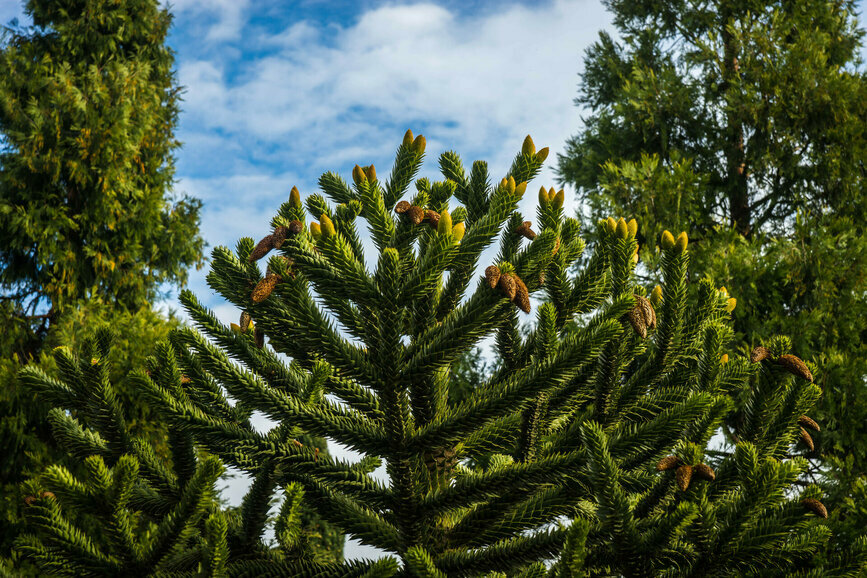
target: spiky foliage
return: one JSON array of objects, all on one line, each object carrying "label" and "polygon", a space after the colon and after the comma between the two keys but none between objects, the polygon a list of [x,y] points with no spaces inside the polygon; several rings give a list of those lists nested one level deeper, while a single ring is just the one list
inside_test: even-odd
[{"label": "spiky foliage", "polygon": [[[347,570],[367,571],[366,565],[340,565],[326,558],[329,550],[316,543],[323,537],[311,534],[310,512],[303,502],[304,491],[300,484],[289,483],[279,487],[284,495],[274,525],[276,546],[265,545],[262,538],[279,480],[279,468],[271,461],[256,470],[253,483],[239,508],[220,508],[215,485],[225,467],[218,458],[198,450],[189,431],[173,430],[168,438],[169,458],[159,455],[150,439],[134,435],[110,378],[110,332],[103,329],[74,356],[66,347],[58,347],[53,354],[61,376],[56,380],[34,365],[22,370],[22,381],[55,405],[49,419],[56,439],[80,465],[72,469],[59,465],[50,466],[41,476],[24,484],[30,493],[25,500],[29,533],[16,539],[16,554],[39,567],[40,575],[93,576],[258,576],[261,568],[286,575],[345,576]],[[137,375],[137,380],[149,380],[180,393],[180,385],[188,379],[180,373],[170,346],[164,344],[150,362],[150,370]],[[223,406],[214,411],[233,420],[237,428],[252,432],[248,410]],[[298,432],[292,428],[279,428],[285,441]]]},{"label": "spiky foliage", "polygon": [[[392,554],[378,575],[472,576],[499,571],[511,576],[650,575],[790,575],[828,540],[829,530],[818,522],[820,491],[793,486],[807,461],[797,454],[800,420],[820,395],[819,388],[777,362],[787,352],[783,339],[769,345],[770,357],[758,364],[733,354],[721,363],[731,333],[727,297],[705,280],[690,297],[687,286],[688,238],[682,233],[661,252],[664,281],[651,302],[632,278],[638,223],[611,220],[598,223],[598,245],[577,274],[572,273],[584,250],[576,220],[563,216],[563,193],[542,190],[533,240],[517,206],[545,156],[528,138],[506,177],[492,188],[485,163],[475,162],[469,176],[453,151],[440,156],[444,182],[418,181],[411,200],[399,203],[420,164],[425,141],[408,133],[397,153],[396,167],[383,190],[372,167],[355,167],[352,187],[329,172],[320,184],[336,206],[318,194],[306,197],[307,209],[321,224],[312,227],[297,195],[281,207],[271,226],[298,230],[272,249],[265,275],[256,262],[254,239],[242,239],[235,250],[215,248],[209,285],[253,320],[246,328],[225,326],[187,291],[182,301],[201,332],[180,329],[162,351],[164,367],[178,366],[172,378],[139,375],[139,382],[172,425],[227,465],[257,476],[272,471],[274,483],[259,492],[296,483],[319,514],[354,538]],[[494,337],[501,363],[467,396],[449,397],[450,368],[457,358],[487,337]],[[320,455],[289,437],[295,427],[339,442],[365,455],[355,465]],[[823,575],[854,575],[864,560],[865,544],[851,545]],[[362,217],[378,252],[373,272],[367,268],[356,224]],[[256,410],[280,423],[268,433],[252,431],[238,414]],[[533,294],[546,296],[526,337],[518,327]],[[711,437],[725,426],[739,438],[736,448],[712,450]],[[280,276],[265,299],[252,298],[267,275]],[[481,262],[482,254],[500,236],[499,253],[492,264]],[[384,460],[388,484],[369,475]],[[261,561],[258,573],[274,572],[274,561]],[[492,265],[485,278],[472,278],[485,265]]]}]

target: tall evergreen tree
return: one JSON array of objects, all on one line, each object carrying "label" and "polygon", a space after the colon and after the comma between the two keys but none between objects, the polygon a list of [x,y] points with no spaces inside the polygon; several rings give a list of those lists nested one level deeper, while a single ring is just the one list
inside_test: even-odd
[{"label": "tall evergreen tree", "polygon": [[[21,503],[17,485],[42,465],[60,460],[60,454],[53,453],[44,406],[14,378],[23,363],[41,360],[47,370],[53,362],[41,349],[53,343],[76,344],[100,325],[111,324],[126,334],[116,349],[116,372],[129,371],[177,322],[149,309],[164,283],[184,283],[188,266],[202,263],[203,242],[198,233],[200,201],[188,197],[173,202],[174,152],[179,144],[174,136],[180,91],[173,72],[173,52],[164,44],[172,16],[154,0],[29,0],[24,7],[34,26],[6,28],[0,41],[0,310],[4,322],[0,337],[0,484],[4,497],[0,510],[0,553],[7,553],[19,529]],[[149,410],[139,401],[129,412],[136,432],[162,430],[164,426],[148,422]],[[128,403],[135,399],[134,391],[121,390],[120,394]],[[72,333],[86,319],[86,331]]]},{"label": "tall evergreen tree", "polygon": [[[332,172],[319,179],[324,195],[308,195],[305,208],[296,189],[272,220],[269,235],[214,249],[209,285],[241,311],[239,323],[225,326],[188,291],[180,298],[200,330],[179,329],[159,348],[147,371],[132,377],[172,427],[172,460],[162,462],[128,432],[102,365],[109,339],[102,337],[78,359],[59,349],[60,380],[27,368],[23,379],[52,401],[54,432],[89,468],[81,477],[56,468],[29,486],[34,533],[18,540],[18,552],[50,573],[264,576],[643,576],[792,576],[803,570],[830,537],[820,488],[794,486],[808,465],[803,453],[818,425],[807,416],[821,392],[813,380],[814,366],[794,356],[787,338],[771,339],[747,358],[729,350],[731,299],[707,279],[688,287],[688,235],[661,235],[662,284],[652,290],[635,283],[633,272],[640,233],[636,220],[602,220],[593,226],[597,247],[574,274],[585,248],[576,220],[563,215],[563,191],[542,188],[535,228],[516,208],[547,155],[527,137],[506,178],[491,186],[486,163],[477,160],[468,175],[454,152],[441,155],[442,183],[419,178],[409,200],[402,200],[422,161],[426,141],[407,132],[388,181],[379,182],[374,166],[354,167],[352,186]],[[298,549],[297,504],[303,501],[348,535],[391,554],[384,560],[340,565],[311,558]],[[454,362],[487,336],[495,336],[501,363],[463,399],[450,397]],[[208,498],[221,463],[248,473],[256,480],[239,513],[221,513]],[[814,572],[824,576],[856,576],[867,564],[867,541],[854,540]],[[354,465],[325,456],[298,438],[303,433],[332,438],[364,454]],[[272,547],[261,542],[271,500],[279,488],[285,488]],[[359,216],[365,221],[378,255],[375,270],[368,271],[358,233]],[[483,252],[500,235],[500,252],[481,279],[474,276]],[[525,338],[518,320],[533,312],[532,293],[547,296]],[[257,410],[279,423],[266,434],[253,429],[247,417]],[[723,427],[738,443],[714,451],[709,441]],[[384,461],[390,478],[384,484],[369,474]],[[102,533],[70,519],[99,520]]]},{"label": "tall evergreen tree", "polygon": [[[561,182],[576,186],[588,222],[613,212],[637,216],[648,239],[670,226],[691,230],[691,250],[697,271],[709,275],[739,300],[733,319],[741,348],[751,348],[775,333],[790,335],[795,349],[819,362],[823,392],[816,414],[825,426],[811,455],[811,476],[829,482],[837,514],[853,532],[867,524],[864,476],[867,472],[867,274],[865,159],[867,155],[867,86],[859,54],[864,32],[857,27],[855,1],[754,1],[716,0],[660,2],[613,0],[606,2],[620,36],[617,41],[605,32],[587,52],[578,104],[588,109],[584,129],[571,139],[559,163]],[[651,277],[659,274],[658,258],[647,244],[641,256]]]}]

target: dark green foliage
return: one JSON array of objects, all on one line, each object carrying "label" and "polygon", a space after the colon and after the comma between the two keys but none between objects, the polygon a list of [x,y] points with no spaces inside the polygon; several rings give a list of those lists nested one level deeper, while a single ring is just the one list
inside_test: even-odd
[{"label": "dark green foliage", "polygon": [[[795,486],[808,465],[798,444],[798,417],[813,407],[821,392],[814,383],[785,371],[780,361],[791,345],[784,338],[768,341],[771,357],[756,364],[726,348],[732,337],[726,295],[705,279],[688,292],[686,238],[661,252],[662,292],[655,308],[642,305],[646,289],[633,281],[636,224],[599,222],[594,228],[595,250],[581,270],[572,272],[585,250],[575,220],[565,217],[558,202],[541,204],[537,237],[528,243],[517,237],[517,205],[542,160],[525,152],[517,157],[510,176],[491,188],[486,170],[468,180],[456,155],[447,152],[440,161],[451,183],[419,182],[413,203],[429,211],[421,224],[385,210],[384,190],[358,172],[352,194],[335,185],[331,207],[322,197],[308,197],[308,207],[322,223],[315,235],[299,201],[283,204],[271,227],[302,221],[306,225],[265,260],[281,280],[266,299],[253,301],[251,294],[263,277],[260,265],[249,260],[255,240],[242,238],[235,251],[218,246],[207,282],[224,298],[252,316],[254,328],[225,327],[187,291],[181,299],[202,334],[190,329],[177,330],[159,350],[149,375],[136,373],[135,382],[167,420],[172,436],[172,461],[163,477],[140,476],[142,492],[175,500],[171,507],[196,511],[196,501],[182,491],[215,458],[256,478],[247,499],[236,513],[204,512],[192,521],[205,526],[194,538],[174,540],[183,561],[200,560],[205,568],[224,564],[228,575],[356,575],[359,565],[330,566],[296,558],[299,505],[306,503],[326,521],[353,537],[391,554],[367,575],[470,576],[501,572],[508,576],[692,576],[794,575],[827,544],[832,531],[816,520],[821,489]],[[84,388],[100,392],[88,415],[104,443],[79,436],[97,455],[114,456],[112,480],[125,479],[120,455],[132,455],[141,471],[156,470],[121,426],[121,416],[103,380]],[[450,396],[455,361],[491,335],[496,338],[500,362],[463,396]],[[867,543],[859,537],[816,573],[855,577],[867,561]],[[301,433],[329,437],[365,454],[356,465],[336,460],[299,441]],[[500,235],[500,256],[495,263],[503,283],[492,288],[484,278],[469,286],[482,250]],[[287,490],[275,528],[278,548],[265,547],[260,539],[269,498],[281,487]],[[376,269],[370,273],[355,241],[357,216],[366,220],[379,247]],[[538,307],[529,333],[518,331],[522,290],[548,293],[551,302]],[[129,499],[107,515],[164,524],[169,508],[153,513]],[[57,544],[49,527],[22,542],[22,551],[51,568],[38,549]],[[451,194],[478,208],[449,211],[466,226],[464,237],[456,240],[447,213]],[[61,406],[71,385],[56,385],[32,371],[27,374]],[[255,432],[248,420],[256,410],[279,423],[268,433]],[[102,556],[125,560],[122,539],[106,545]],[[724,447],[710,439],[726,427],[738,444]],[[56,556],[94,558],[66,542]],[[390,479],[386,485],[369,475],[384,461]],[[677,467],[657,471],[656,464],[665,456]],[[415,174],[421,155],[399,170]],[[93,506],[68,501],[63,508],[91,510]],[[446,302],[451,289],[461,298]]]},{"label": "dark green foliage", "polygon": [[821,424],[809,478],[821,481],[831,496],[833,524],[845,530],[843,543],[851,542],[867,521],[863,492],[867,471],[867,323],[867,258],[865,164],[867,153],[867,81],[860,59],[864,31],[857,27],[855,1],[747,2],[728,0],[654,2],[612,0],[607,3],[619,32],[619,42],[605,32],[587,52],[578,103],[588,108],[584,130],[572,138],[559,162],[560,179],[575,186],[585,207],[586,224],[615,212],[636,217],[642,224],[640,255],[648,278],[659,278],[659,265],[654,243],[665,228],[689,231],[694,270],[725,286],[738,302],[733,314],[737,348],[744,352],[780,333],[791,337],[793,351],[818,363],[817,381],[825,392],[811,415]]}]

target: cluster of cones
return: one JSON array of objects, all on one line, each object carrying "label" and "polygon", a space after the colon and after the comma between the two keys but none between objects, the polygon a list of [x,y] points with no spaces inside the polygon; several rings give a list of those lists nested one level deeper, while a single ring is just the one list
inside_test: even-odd
[{"label": "cluster of cones", "polygon": [[463,237],[465,230],[465,226],[463,222],[452,225],[451,217],[446,210],[441,214],[431,209],[427,209],[410,203],[404,200],[397,203],[394,210],[404,218],[409,220],[413,225],[419,225],[425,223],[433,229],[444,233],[450,231],[455,241],[460,241]]},{"label": "cluster of cones", "polygon": [[523,311],[528,314],[531,310],[529,292],[525,284],[515,272],[503,272],[498,266],[492,265],[485,269],[485,277],[488,284],[492,289],[498,289],[505,295]]},{"label": "cluster of cones", "polygon": [[253,324],[251,315],[247,311],[243,311],[240,316],[239,324],[231,323],[231,329],[242,334],[246,334],[252,326],[253,329],[255,342],[257,348],[262,349],[264,346],[264,340],[265,336],[264,332]]},{"label": "cluster of cones", "polygon": [[675,476],[678,487],[681,491],[686,491],[689,487],[693,477],[711,481],[715,480],[715,472],[711,467],[703,463],[693,466],[686,464],[677,456],[671,455],[663,458],[659,461],[656,467],[657,471],[663,471],[676,469]]}]

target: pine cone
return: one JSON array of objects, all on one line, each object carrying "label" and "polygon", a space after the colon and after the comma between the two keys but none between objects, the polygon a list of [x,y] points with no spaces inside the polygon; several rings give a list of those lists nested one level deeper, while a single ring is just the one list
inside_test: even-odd
[{"label": "pine cone", "polygon": [[254,302],[259,303],[263,301],[269,297],[276,285],[282,282],[282,277],[277,274],[269,274],[257,284],[252,293],[251,298]]},{"label": "pine cone", "polygon": [[678,486],[681,491],[686,491],[689,487],[692,476],[693,470],[692,466],[688,465],[681,465],[676,472],[676,482]]},{"label": "pine cone", "polygon": [[485,271],[485,277],[487,282],[492,289],[496,288],[501,275],[500,269],[496,265],[492,265],[487,267]]},{"label": "pine cone", "polygon": [[257,261],[266,255],[274,246],[275,239],[273,235],[271,233],[262,239],[261,239],[249,256],[247,261],[252,262]]},{"label": "pine cone", "polygon": [[810,452],[814,451],[814,442],[812,438],[808,432],[802,427],[800,429],[800,438],[809,449]]},{"label": "pine cone", "polygon": [[787,371],[793,375],[801,377],[806,380],[811,382],[813,381],[813,377],[809,369],[803,361],[794,355],[783,354],[775,361]]},{"label": "pine cone", "polygon": [[456,452],[454,447],[448,447],[444,448],[437,448],[424,452],[423,458],[428,470],[433,476],[439,473],[444,473],[446,477],[450,477],[454,468],[457,463]]},{"label": "pine cone", "polygon": [[249,328],[252,318],[250,314],[246,311],[242,311],[239,322],[239,328],[242,333],[246,333]]},{"label": "pine cone", "polygon": [[255,345],[258,349],[262,349],[264,346],[265,333],[258,327],[255,327],[254,331]]},{"label": "pine cone", "polygon": [[822,518],[827,518],[828,516],[827,510],[823,503],[816,499],[810,498],[806,498],[801,501],[801,503],[804,507],[818,516]]},{"label": "pine cone", "polygon": [[715,481],[715,473],[713,469],[706,464],[702,463],[694,467],[693,472],[695,476],[709,481]]},{"label": "pine cone", "polygon": [[431,228],[436,230],[438,227],[440,219],[440,214],[435,211],[429,209],[424,211],[424,220],[427,221]]},{"label": "pine cone", "polygon": [[762,346],[758,346],[751,351],[750,358],[750,363],[757,363],[771,357],[771,352],[766,348]]},{"label": "pine cone", "polygon": [[518,234],[532,241],[532,240],[536,238],[536,233],[531,230],[531,221],[526,221],[514,231]]},{"label": "pine cone", "polygon": [[397,203],[395,207],[395,212],[399,214],[403,214],[407,212],[411,207],[410,202],[403,200]]},{"label": "pine cone", "polygon": [[498,286],[503,293],[511,300],[514,300],[517,290],[517,284],[514,278],[511,274],[501,274],[499,279]]},{"label": "pine cone", "polygon": [[304,227],[302,222],[298,220],[294,220],[289,223],[288,232],[289,236],[294,236],[298,234],[302,231]]},{"label": "pine cone", "polygon": [[408,209],[406,213],[413,225],[417,225],[421,223],[425,215],[424,210],[420,207],[413,205]]},{"label": "pine cone", "polygon": [[656,326],[656,316],[655,311],[649,299],[639,295],[634,295],[636,302],[636,307],[640,309],[644,319],[645,325],[648,329],[654,329]]},{"label": "pine cone", "polygon": [[647,328],[645,323],[644,316],[640,308],[636,306],[628,312],[627,317],[635,332],[638,335],[643,339],[647,337]]},{"label": "pine cone", "polygon": [[798,420],[798,423],[805,428],[810,428],[817,432],[821,431],[819,426],[817,422],[816,422],[811,418],[805,415],[801,415]]},{"label": "pine cone", "polygon": [[528,289],[522,280],[516,275],[513,276],[516,284],[516,293],[513,301],[524,313],[530,313],[531,307]]},{"label": "pine cone", "polygon": [[673,469],[679,466],[681,463],[680,459],[677,456],[671,455],[663,458],[657,463],[656,468],[659,471],[664,471]]}]

